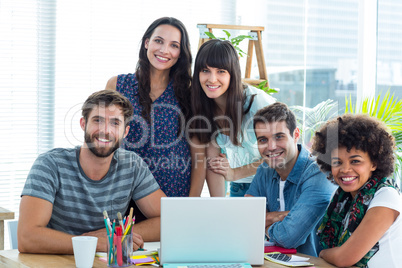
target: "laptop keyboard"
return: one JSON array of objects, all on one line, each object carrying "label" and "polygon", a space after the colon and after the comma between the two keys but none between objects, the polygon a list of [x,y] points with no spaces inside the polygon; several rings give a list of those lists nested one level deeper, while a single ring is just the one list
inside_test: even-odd
[{"label": "laptop keyboard", "polygon": [[241,264],[208,264],[201,264],[199,265],[193,265],[183,266],[181,267],[194,268],[243,268],[243,265]]}]

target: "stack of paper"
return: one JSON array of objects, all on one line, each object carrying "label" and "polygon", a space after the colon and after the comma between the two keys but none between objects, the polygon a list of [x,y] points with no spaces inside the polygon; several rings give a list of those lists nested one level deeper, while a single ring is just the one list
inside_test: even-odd
[{"label": "stack of paper", "polygon": [[144,265],[155,264],[159,264],[159,261],[157,257],[153,257],[145,255],[136,255],[131,257],[131,262],[136,265]]}]

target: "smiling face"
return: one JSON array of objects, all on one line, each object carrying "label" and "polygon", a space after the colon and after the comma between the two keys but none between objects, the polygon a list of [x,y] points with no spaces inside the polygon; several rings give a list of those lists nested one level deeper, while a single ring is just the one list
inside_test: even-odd
[{"label": "smiling face", "polygon": [[229,88],[230,80],[230,75],[227,70],[215,68],[207,66],[207,67],[202,69],[199,74],[199,78],[200,84],[207,97],[212,99],[216,99],[224,95]]},{"label": "smiling face", "polygon": [[298,154],[297,144],[300,134],[298,127],[295,129],[292,137],[285,121],[268,123],[262,122],[255,123],[255,132],[257,139],[258,149],[265,162],[272,168],[276,170],[283,180],[285,179],[292,169],[297,160]]},{"label": "smiling face", "polygon": [[179,58],[180,54],[181,36],[181,32],[176,27],[166,24],[156,27],[150,38],[145,41],[145,47],[147,50],[147,56],[152,68],[161,71],[168,71],[171,67],[175,65]]},{"label": "smiling face", "polygon": [[120,107],[113,105],[107,106],[109,107],[99,106],[94,107],[88,117],[87,121],[83,118],[81,118],[80,124],[85,133],[85,142],[90,151],[97,157],[109,157],[113,152],[119,148],[122,141],[128,133],[129,127],[125,127],[124,120],[124,116]]},{"label": "smiling face", "polygon": [[366,183],[371,176],[373,171],[376,170],[376,166],[371,160],[367,152],[365,152],[351,148],[350,152],[347,151],[346,147],[339,147],[341,148],[334,149],[331,153],[331,171],[336,183],[346,192],[350,192],[354,198],[357,193],[362,186]]}]

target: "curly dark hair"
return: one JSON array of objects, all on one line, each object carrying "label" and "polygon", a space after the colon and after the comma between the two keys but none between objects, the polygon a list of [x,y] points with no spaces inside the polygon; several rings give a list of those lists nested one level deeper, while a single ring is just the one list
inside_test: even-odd
[{"label": "curly dark hair", "polygon": [[388,130],[385,124],[377,119],[366,114],[345,114],[325,123],[314,135],[312,149],[312,154],[317,156],[317,162],[323,172],[329,172],[328,179],[334,182],[331,170],[331,152],[335,149],[345,146],[348,152],[353,148],[368,153],[371,161],[376,164],[376,170],[372,172],[372,176],[379,178],[387,177],[393,173],[394,169],[395,155],[394,157],[395,140]]}]

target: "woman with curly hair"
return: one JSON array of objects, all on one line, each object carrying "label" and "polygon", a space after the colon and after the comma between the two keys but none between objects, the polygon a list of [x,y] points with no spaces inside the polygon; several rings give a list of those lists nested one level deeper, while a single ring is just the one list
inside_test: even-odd
[{"label": "woman with curly hair", "polygon": [[402,246],[402,222],[399,216],[402,209],[402,201],[399,190],[394,181],[388,178],[393,173],[395,141],[393,137],[382,122],[370,116],[362,114],[358,115],[346,114],[325,123],[315,134],[312,150],[322,171],[328,173],[328,178],[339,186],[332,199],[317,233],[320,239],[320,243],[323,248],[319,256],[332,264],[343,267],[347,266],[368,267],[396,267],[402,263],[402,255],[399,251]]}]

